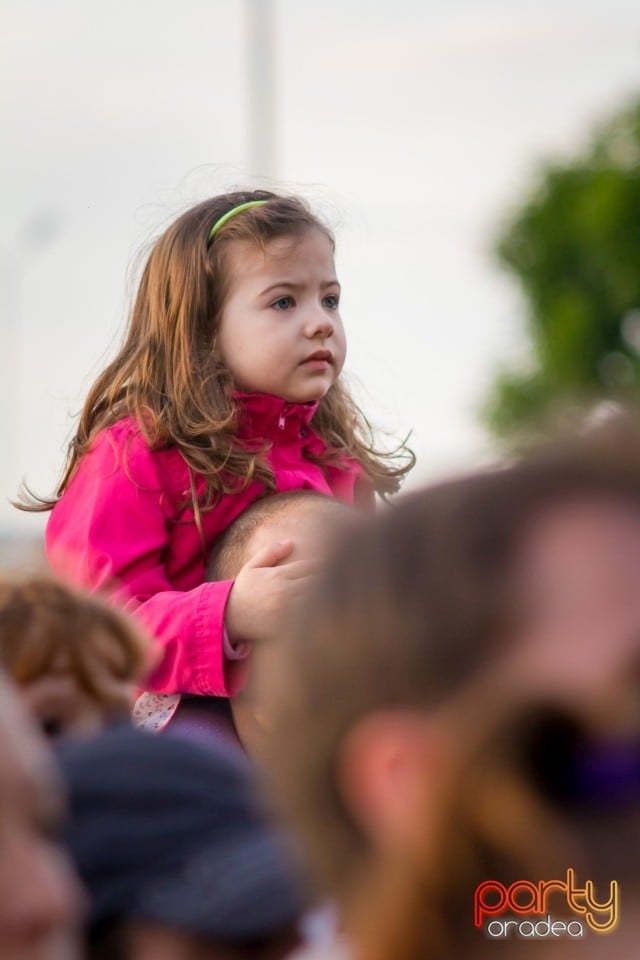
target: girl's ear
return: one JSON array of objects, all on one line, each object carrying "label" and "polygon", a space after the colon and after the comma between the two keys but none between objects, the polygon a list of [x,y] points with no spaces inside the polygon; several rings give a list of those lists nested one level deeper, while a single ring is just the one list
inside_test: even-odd
[{"label": "girl's ear", "polygon": [[338,791],[352,819],[369,840],[373,849],[397,854],[402,849],[410,850],[415,840],[418,821],[425,828],[431,815],[436,816],[438,788],[442,772],[444,751],[436,730],[427,713],[416,709],[389,709],[369,715],[357,722],[343,740],[337,764]]}]

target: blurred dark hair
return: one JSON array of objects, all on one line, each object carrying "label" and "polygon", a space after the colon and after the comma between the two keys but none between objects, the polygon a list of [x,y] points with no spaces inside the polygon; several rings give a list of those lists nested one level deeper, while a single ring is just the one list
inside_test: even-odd
[{"label": "blurred dark hair", "polygon": [[[185,942],[185,950],[189,944],[192,948],[194,960],[286,960],[300,944],[300,937],[296,923],[291,923],[288,928],[264,938],[251,940],[241,944],[225,944],[200,937],[190,937],[185,934],[180,934]],[[86,960],[137,960],[132,951],[132,923],[118,919],[110,919],[92,929],[85,944]]]}]

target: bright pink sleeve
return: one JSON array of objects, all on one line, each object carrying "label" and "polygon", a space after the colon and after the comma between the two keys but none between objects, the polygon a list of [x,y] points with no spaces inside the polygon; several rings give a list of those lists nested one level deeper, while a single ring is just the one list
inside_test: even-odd
[{"label": "bright pink sleeve", "polygon": [[235,685],[226,673],[223,646],[224,613],[232,582],[205,583],[187,591],[175,591],[169,581],[162,561],[170,541],[171,511],[155,457],[143,440],[117,427],[100,434],[51,514],[46,533],[47,555],[54,572],[87,589],[106,591],[120,606],[134,614],[163,647],[163,658],[148,680],[148,689],[163,693],[188,693],[225,696],[233,693]]}]

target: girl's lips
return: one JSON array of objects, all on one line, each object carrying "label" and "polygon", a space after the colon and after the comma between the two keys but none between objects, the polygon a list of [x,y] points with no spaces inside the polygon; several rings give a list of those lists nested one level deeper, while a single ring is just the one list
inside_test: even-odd
[{"label": "girl's lips", "polygon": [[333,362],[333,358],[330,352],[326,351],[318,351],[302,361],[302,364],[315,366],[318,365],[323,366],[331,364]]},{"label": "girl's lips", "polygon": [[322,371],[327,370],[331,364],[329,360],[323,359],[317,359],[313,358],[303,362],[301,365],[305,366],[309,369],[313,370]]},{"label": "girl's lips", "polygon": [[303,365],[308,372],[313,373],[320,373],[325,374],[329,371],[331,364],[327,361],[309,361],[303,364]]}]

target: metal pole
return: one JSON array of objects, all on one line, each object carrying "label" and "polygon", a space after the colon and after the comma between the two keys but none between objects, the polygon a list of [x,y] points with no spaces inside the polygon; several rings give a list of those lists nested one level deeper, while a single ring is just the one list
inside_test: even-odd
[{"label": "metal pole", "polygon": [[247,0],[248,53],[249,131],[249,172],[252,177],[273,179],[276,175],[276,165],[275,148],[276,140],[275,117],[275,52],[274,5],[273,0]]}]

